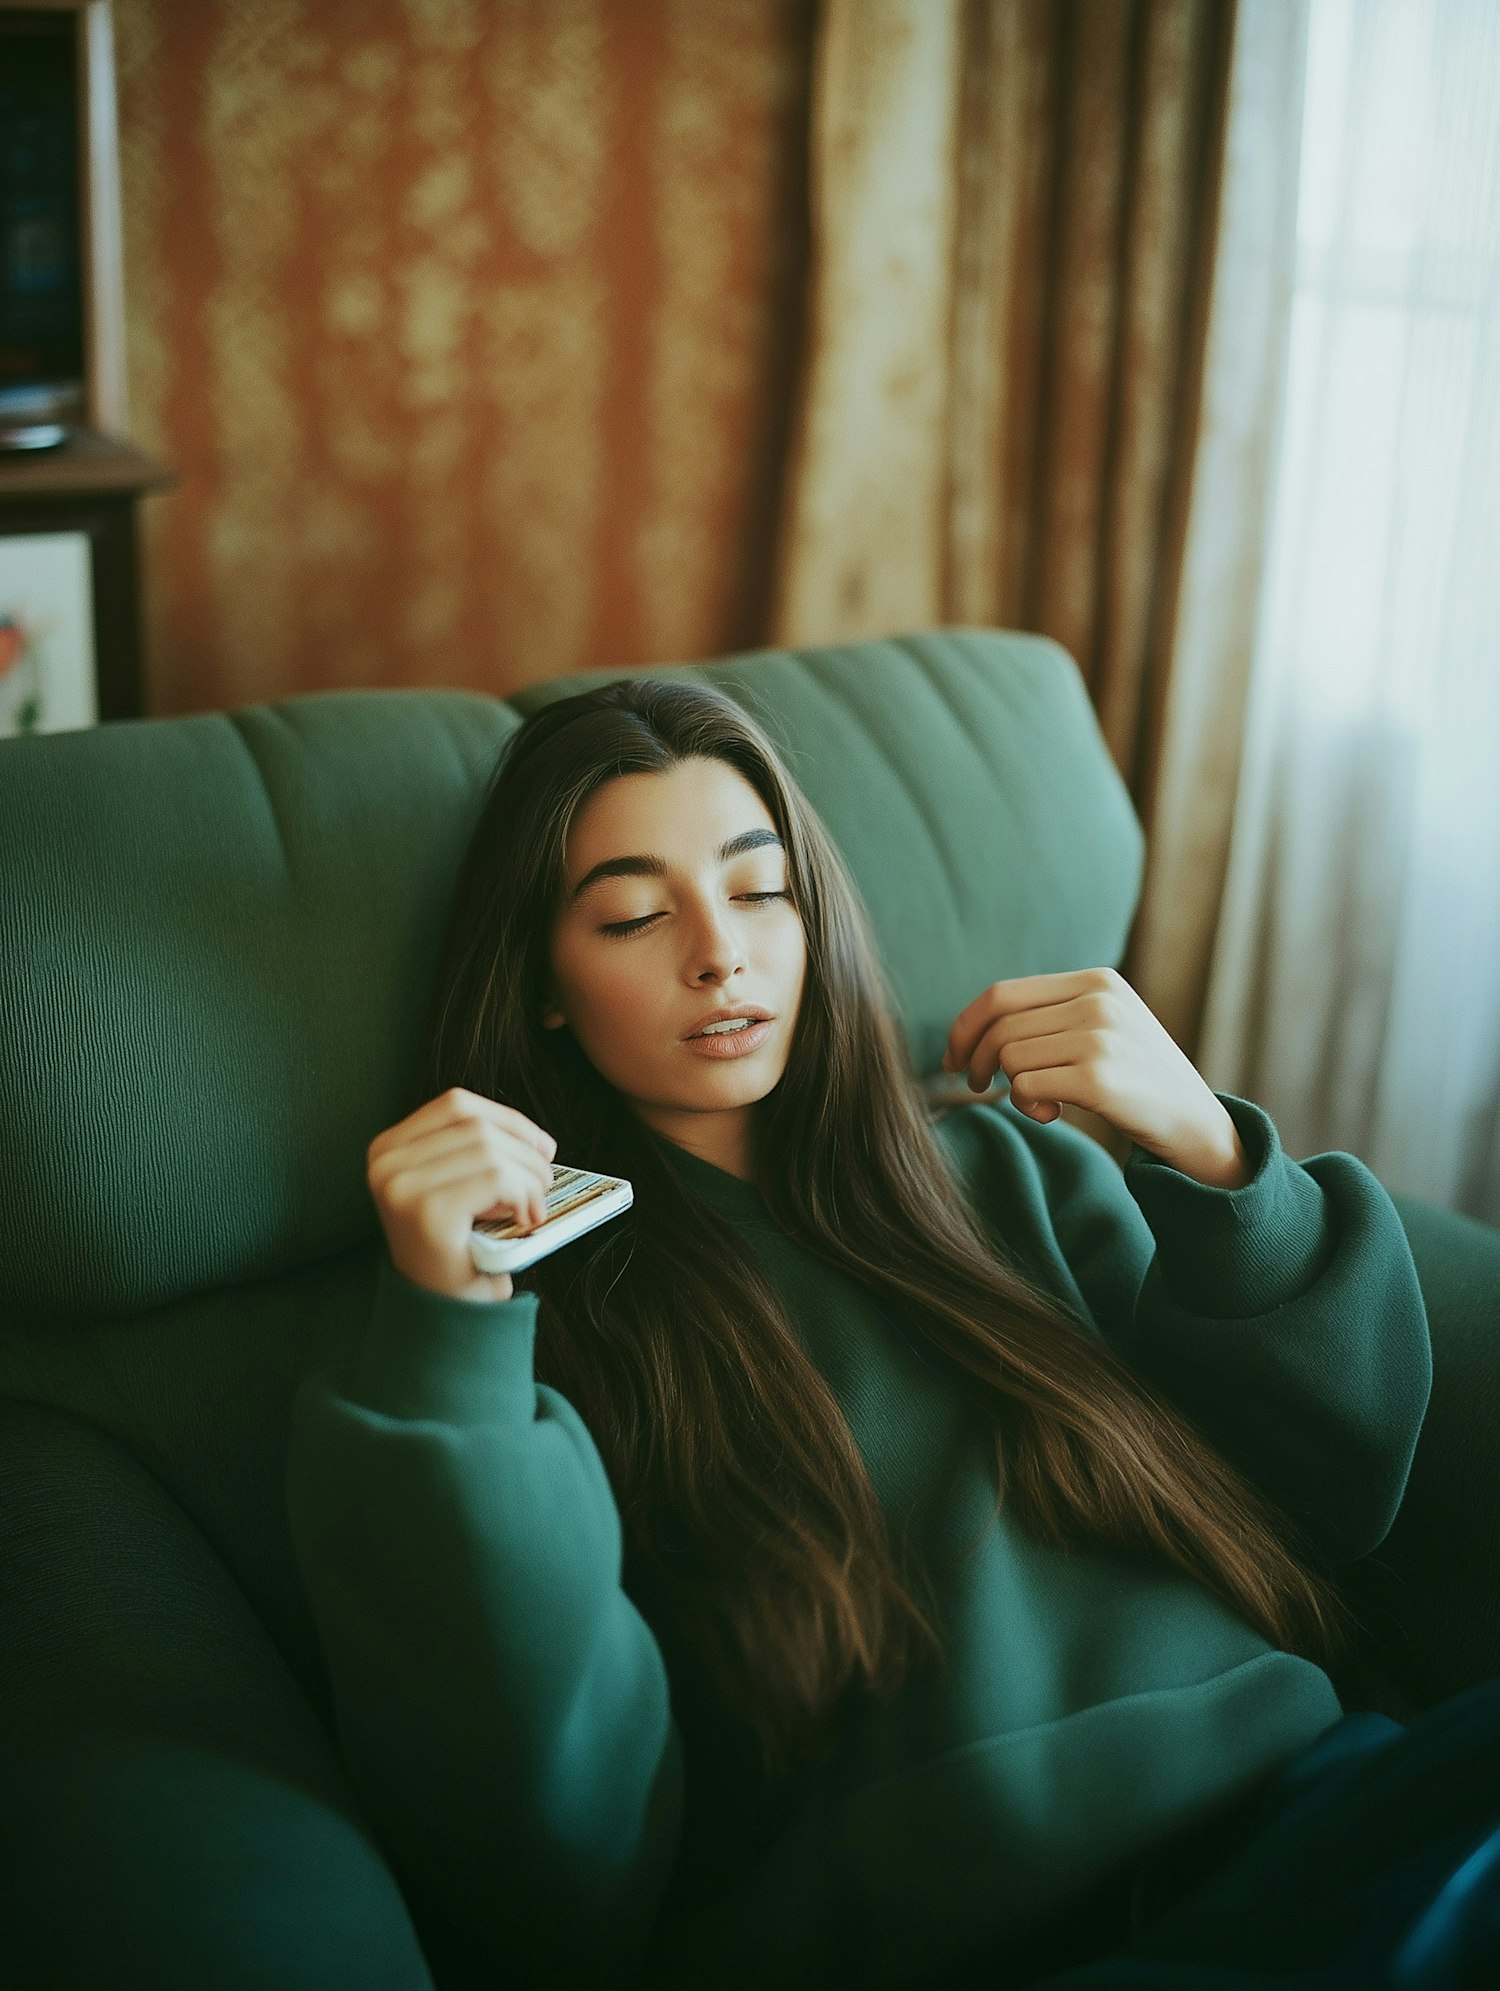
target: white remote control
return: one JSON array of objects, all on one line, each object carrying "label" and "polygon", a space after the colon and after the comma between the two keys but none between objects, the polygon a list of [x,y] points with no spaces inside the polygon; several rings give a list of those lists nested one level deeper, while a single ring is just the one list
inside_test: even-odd
[{"label": "white remote control", "polygon": [[623,1179],[552,1163],[552,1186],[546,1198],[543,1222],[530,1226],[508,1219],[476,1220],[470,1234],[471,1259],[478,1270],[488,1273],[519,1271],[629,1207],[633,1200],[632,1184]]}]

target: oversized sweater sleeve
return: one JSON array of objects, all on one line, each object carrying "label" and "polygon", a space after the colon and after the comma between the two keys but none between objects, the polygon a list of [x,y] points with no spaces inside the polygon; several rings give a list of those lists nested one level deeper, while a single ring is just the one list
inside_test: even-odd
[{"label": "oversized sweater sleeve", "polygon": [[331,1681],[341,1752],[403,1884],[434,1911],[498,1984],[633,1984],[676,1855],[684,1780],[661,1648],[621,1585],[622,1528],[610,1485],[588,1428],[565,1396],[534,1379],[535,1294],[485,1304],[442,1298],[406,1280],[384,1254],[365,1331],[304,1378],[293,1404],[286,1496],[294,1546]]},{"label": "oversized sweater sleeve", "polygon": [[1192,1419],[1214,1445],[1284,1510],[1333,1564],[1358,1558],[1383,1541],[1399,1507],[1431,1389],[1431,1350],[1424,1301],[1401,1219],[1380,1181],[1354,1155],[1331,1151],[1299,1163],[1286,1155],[1271,1117],[1254,1102],[1219,1093],[1239,1132],[1252,1175],[1234,1190],[1206,1186],[1134,1145],[1122,1170],[1098,1143],[1063,1120],[1039,1125],[1009,1103],[960,1109],[948,1119],[981,1216],[1028,1266],[1083,1312],[1118,1355]]}]

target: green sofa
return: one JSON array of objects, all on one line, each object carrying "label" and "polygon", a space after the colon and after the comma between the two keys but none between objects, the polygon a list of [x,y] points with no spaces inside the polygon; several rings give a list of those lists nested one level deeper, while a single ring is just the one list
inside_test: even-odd
[{"label": "green sofa", "polygon": [[[452,691],[335,692],[238,710],[0,742],[0,1875],[0,1984],[30,1986],[396,1991],[457,1981],[411,1916],[332,1742],[328,1688],[289,1540],[283,1493],[287,1405],[305,1369],[367,1309],[382,1239],[363,1176],[367,1142],[411,1108],[425,1004],[452,877],[497,750],[524,713],[617,672],[539,686],[509,702]],[[868,902],[918,1070],[939,1100],[942,1043],[953,1014],[990,979],[1121,960],[1140,887],[1143,839],[1071,658],[1038,637],[958,628],[884,641],[673,667],[729,690],[770,730],[846,855]],[[1401,1514],[1380,1550],[1341,1574],[1368,1630],[1371,1703],[1408,1713],[1500,1669],[1499,1231],[1399,1197],[1432,1318],[1435,1388]]]}]

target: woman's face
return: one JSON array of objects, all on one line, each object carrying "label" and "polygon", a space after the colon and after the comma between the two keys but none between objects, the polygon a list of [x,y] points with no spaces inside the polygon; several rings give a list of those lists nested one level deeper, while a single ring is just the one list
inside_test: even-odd
[{"label": "woman's face", "polygon": [[[570,1027],[586,1056],[645,1122],[680,1145],[747,1181],[753,1179],[752,1110],[783,1077],[796,1025],[806,966],[805,929],[788,893],[787,858],[766,805],[744,777],[722,760],[695,757],[660,773],[616,776],[596,791],[575,817],[568,844],[562,902],[551,934],[552,1002],[543,1015],[547,1028]],[[771,1018],[736,1035],[694,1036],[713,1011],[749,1005]]]}]

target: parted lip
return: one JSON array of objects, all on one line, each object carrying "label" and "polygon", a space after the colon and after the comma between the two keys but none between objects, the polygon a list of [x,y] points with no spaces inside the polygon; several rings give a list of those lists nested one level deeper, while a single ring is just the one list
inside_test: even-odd
[{"label": "parted lip", "polygon": [[700,1034],[709,1024],[743,1017],[770,1021],[771,1014],[758,1005],[743,1004],[737,1006],[717,1009],[700,1017],[684,1035],[684,1039]]}]

